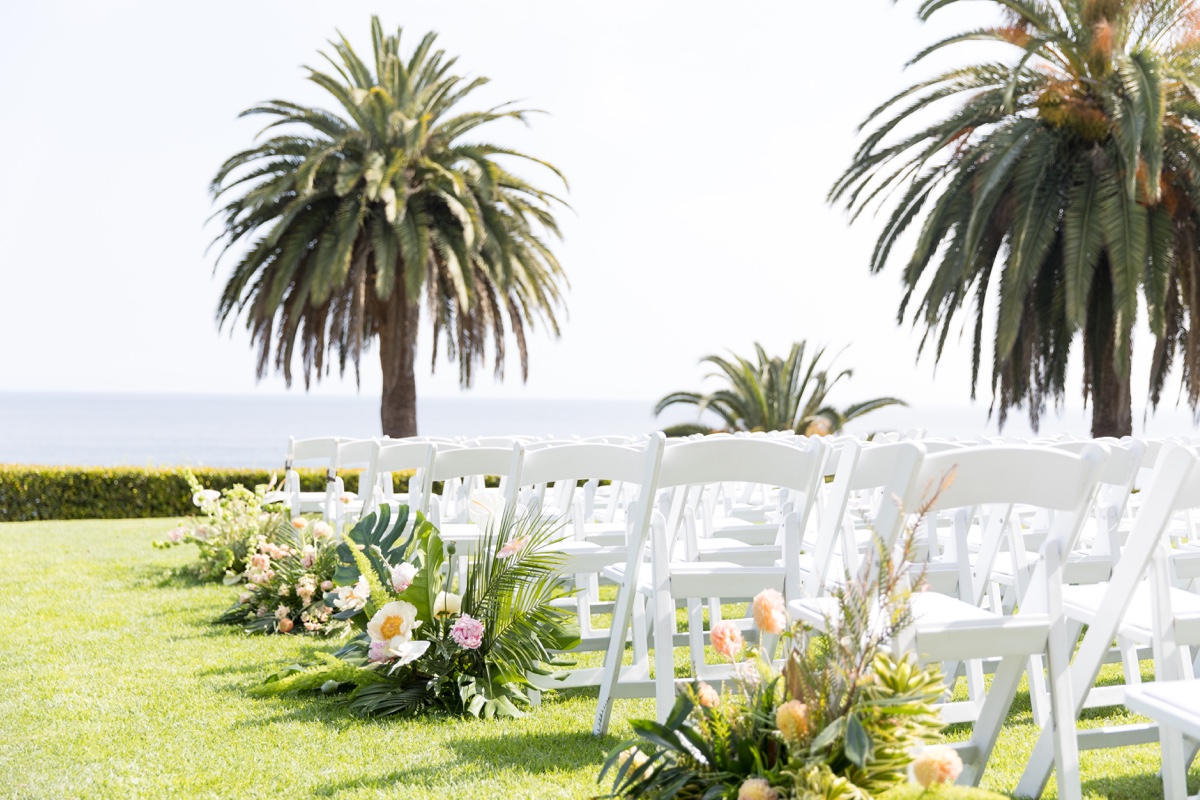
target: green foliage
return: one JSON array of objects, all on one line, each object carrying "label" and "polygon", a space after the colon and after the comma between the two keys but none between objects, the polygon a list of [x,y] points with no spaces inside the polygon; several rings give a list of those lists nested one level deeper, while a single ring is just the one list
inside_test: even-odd
[{"label": "green foliage", "polygon": [[[250,488],[270,483],[273,473],[264,470],[204,468],[64,467],[48,466],[0,465],[0,521],[75,519],[113,519],[155,517],[183,517],[196,512],[186,475],[189,471],[205,486],[222,491],[241,485]],[[299,469],[302,491],[323,491],[326,486],[324,470]],[[347,491],[356,492],[360,470],[340,471]],[[396,492],[407,492],[408,474],[395,473],[393,477]]]},{"label": "green foliage", "polygon": [[[1200,181],[1194,168],[1200,154],[1200,49],[1195,38],[1195,5],[1187,0],[1087,2],[1068,0],[991,0],[1001,19],[997,24],[947,38],[918,53],[912,64],[961,41],[990,41],[1009,47],[1011,59],[956,67],[897,94],[872,112],[861,128],[867,133],[851,164],[829,193],[830,202],[843,202],[855,218],[869,209],[891,209],[871,260],[872,271],[882,270],[909,227],[920,227],[902,275],[906,290],[898,315],[925,329],[921,347],[931,343],[939,360],[960,308],[972,304],[974,398],[982,365],[985,313],[994,318],[991,390],[1002,426],[1009,410],[1026,404],[1035,430],[1050,400],[1063,401],[1070,348],[1082,337],[1085,372],[1083,390],[1096,398],[1095,435],[1130,434],[1130,358],[1140,294],[1155,343],[1148,394],[1155,406],[1178,356],[1190,406],[1200,414],[1200,239]],[[919,11],[923,19],[962,0],[926,0]]]},{"label": "green foliage", "polygon": [[262,375],[273,363],[291,382],[293,355],[301,351],[305,382],[321,378],[334,358],[343,373],[378,333],[385,371],[393,368],[387,354],[414,347],[422,299],[427,299],[435,346],[444,334],[447,357],[457,361],[464,386],[490,349],[498,373],[503,370],[508,332],[516,339],[522,373],[527,373],[526,331],[541,323],[557,335],[565,276],[545,240],[559,234],[553,211],[559,199],[506,169],[503,162],[518,159],[538,164],[561,176],[550,164],[504,147],[466,138],[478,129],[501,120],[528,122],[531,112],[503,104],[484,111],[462,111],[459,104],[488,81],[452,74],[456,60],[435,47],[435,34],[427,34],[406,57],[401,52],[401,31],[386,36],[377,17],[371,20],[373,58],[365,62],[341,35],[325,57],[333,72],[308,68],[308,79],[334,102],[334,111],[274,99],[243,112],[270,120],[263,132],[276,134],[229,158],[211,182],[214,198],[228,202],[221,210],[223,255],[231,250],[240,254],[219,300],[218,317],[223,325],[245,313]]},{"label": "green foliage", "polygon": [[[711,410],[721,418],[729,430],[746,431],[766,431],[793,430],[799,433],[829,434],[839,432],[847,422],[872,411],[891,405],[906,405],[902,400],[886,397],[855,404],[840,410],[827,403],[828,395],[837,383],[852,376],[852,370],[845,369],[832,376],[827,367],[819,367],[826,348],[819,349],[806,364],[805,358],[806,342],[793,343],[786,358],[768,356],[762,345],[755,344],[757,363],[732,353],[732,360],[716,355],[708,355],[700,362],[710,364],[717,369],[707,377],[719,379],[726,387],[706,394],[695,392],[675,392],[661,399],[655,407],[656,415],[675,404],[696,405],[700,411]],[[698,425],[677,425],[668,430],[668,435],[679,436],[710,432],[708,428]]]},{"label": "green foliage", "polygon": [[[528,704],[529,674],[551,674],[549,667],[557,666],[555,651],[571,649],[579,642],[578,629],[550,602],[559,592],[562,557],[548,548],[561,527],[553,521],[540,518],[515,520],[509,514],[489,524],[468,562],[465,585],[455,585],[459,574],[453,545],[444,545],[437,530],[419,514],[410,520],[408,509],[402,506],[394,524],[387,505],[360,521],[337,548],[336,584],[367,592],[362,606],[349,604],[341,593],[327,595],[325,601],[341,609],[332,618],[351,621],[356,627],[370,631],[367,623],[393,600],[411,604],[418,625],[403,646],[419,643],[424,649],[410,660],[392,650],[376,655],[371,646],[391,646],[388,639],[375,642],[366,634],[358,635],[333,656],[353,669],[378,677],[366,684],[359,683],[348,699],[350,711],[365,716],[412,714],[432,707],[475,716],[521,716],[520,707]],[[291,667],[274,682],[288,681],[280,691],[303,691],[326,686],[328,680],[353,683],[340,674],[319,682],[315,676],[289,681]],[[454,638],[454,625],[469,618],[483,624],[483,635],[473,649]],[[397,587],[393,571],[405,564],[416,569],[408,586]],[[451,597],[457,598],[460,608],[443,610]]]}]

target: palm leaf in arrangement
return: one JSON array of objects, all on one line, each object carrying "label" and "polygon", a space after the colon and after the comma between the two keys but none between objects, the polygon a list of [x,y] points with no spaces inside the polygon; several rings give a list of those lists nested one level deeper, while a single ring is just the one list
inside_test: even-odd
[{"label": "palm leaf in arrangement", "polygon": [[[1012,49],[1007,60],[955,67],[898,93],[874,110],[859,129],[863,137],[850,165],[828,193],[831,202],[844,204],[855,221],[868,211],[887,211],[869,267],[878,272],[894,257],[896,244],[905,233],[917,233],[902,274],[905,289],[898,316],[925,330],[921,346],[931,345],[937,361],[952,330],[967,332],[957,313],[968,303],[972,308],[972,398],[983,366],[985,311],[994,301],[998,308],[991,332],[993,406],[1002,425],[1011,409],[1024,407],[1035,427],[1049,404],[1063,402],[1072,344],[1083,338],[1084,398],[1093,400],[1093,433],[1098,436],[1132,433],[1132,345],[1140,301],[1145,303],[1154,346],[1148,398],[1157,407],[1171,369],[1179,362],[1183,388],[1194,411],[1200,411],[1200,337],[1196,231],[1200,221],[1200,187],[1196,174],[1200,107],[1200,5],[1189,0],[993,0],[998,23],[945,38],[918,52],[910,65],[963,42],[998,42]],[[917,7],[922,20],[963,0],[926,0]]]},{"label": "palm leaf in arrangement", "polygon": [[[826,351],[822,347],[805,360],[806,342],[794,343],[785,357],[771,357],[762,345],[755,343],[755,362],[732,353],[730,359],[717,355],[708,355],[700,361],[716,368],[708,377],[721,382],[725,386],[708,393],[680,391],[666,395],[655,406],[656,416],[673,405],[693,405],[701,414],[706,410],[717,414],[728,430],[755,431],[793,430],[805,434],[815,424],[814,432],[833,433],[840,431],[846,422],[883,407],[906,404],[897,398],[884,397],[853,405],[841,412],[827,403],[828,395],[836,384],[853,375],[849,368],[832,375],[823,363]],[[712,430],[704,425],[675,425],[667,430],[671,435],[682,436]]]},{"label": "palm leaf in arrangement", "polygon": [[383,432],[396,438],[416,434],[414,350],[422,316],[432,328],[435,365],[443,336],[445,357],[456,362],[464,387],[488,358],[502,377],[510,338],[515,342],[523,378],[528,372],[526,333],[541,325],[557,336],[567,280],[547,241],[559,235],[554,210],[563,201],[509,169],[524,162],[563,176],[543,160],[475,138],[485,126],[505,120],[528,123],[533,112],[506,105],[466,112],[461,105],[488,81],[454,74],[455,59],[435,47],[435,34],[425,35],[407,56],[401,52],[401,31],[386,36],[378,19],[373,18],[371,61],[363,60],[344,37],[332,42],[323,68],[308,68],[308,79],[329,97],[330,109],[273,99],[247,110],[242,116],[267,118],[262,142],[227,159],[211,182],[213,197],[224,204],[218,212],[220,256],[235,259],[216,310],[220,325],[243,318],[257,353],[259,378],[274,365],[291,385],[297,355],[306,387],[337,367],[340,374],[352,365],[357,376],[362,352],[377,338],[384,377]]}]

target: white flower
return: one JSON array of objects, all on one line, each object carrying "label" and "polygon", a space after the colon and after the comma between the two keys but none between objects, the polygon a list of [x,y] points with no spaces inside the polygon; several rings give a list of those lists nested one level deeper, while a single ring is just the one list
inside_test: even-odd
[{"label": "white flower", "polygon": [[352,587],[343,587],[339,590],[335,605],[341,610],[352,609],[362,609],[371,593],[365,577],[360,575],[358,582]]},{"label": "white flower", "polygon": [[206,504],[210,504],[219,500],[221,496],[220,491],[209,489],[203,489],[193,494],[193,502],[195,506],[203,508]]},{"label": "white flower", "polygon": [[281,605],[276,608],[274,615],[277,620],[281,620],[290,615],[290,610],[286,605]]},{"label": "white flower", "polygon": [[415,566],[407,562],[403,562],[391,570],[391,580],[393,588],[397,593],[405,591],[412,583],[416,576],[418,571]]},{"label": "white flower", "polygon": [[422,624],[416,619],[417,610],[414,605],[405,601],[394,601],[386,604],[378,610],[368,623],[367,631],[372,641],[386,641],[392,647],[409,641],[412,637],[412,632]]},{"label": "white flower", "polygon": [[421,657],[430,647],[430,642],[425,640],[415,640],[398,643],[393,640],[386,646],[386,654],[396,657],[397,661],[392,665],[393,669],[411,662]]},{"label": "white flower", "polygon": [[503,498],[495,495],[483,495],[471,498],[468,510],[470,522],[482,527],[486,527],[492,519],[497,520],[501,519],[505,503]]},{"label": "white flower", "polygon": [[443,591],[436,598],[433,610],[434,616],[452,616],[461,613],[462,598],[460,595]]}]

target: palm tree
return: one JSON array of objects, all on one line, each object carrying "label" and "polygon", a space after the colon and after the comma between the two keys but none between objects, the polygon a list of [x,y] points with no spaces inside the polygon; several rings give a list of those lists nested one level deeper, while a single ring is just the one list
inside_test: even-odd
[{"label": "palm tree", "polygon": [[[873,252],[871,270],[882,270],[905,231],[922,216],[922,223],[904,273],[900,321],[909,309],[940,357],[957,310],[973,300],[972,399],[978,384],[986,305],[999,294],[993,341],[992,401],[1003,426],[1008,410],[1026,404],[1035,429],[1049,399],[1062,403],[1070,348],[1082,333],[1085,401],[1093,399],[1092,435],[1126,435],[1132,432],[1130,359],[1140,294],[1155,342],[1148,396],[1156,408],[1172,365],[1181,355],[1184,386],[1194,412],[1200,399],[1200,174],[1200,8],[1191,0],[991,0],[1004,14],[999,24],[950,37],[920,51],[910,64],[965,40],[999,42],[1014,48],[1011,61],[965,65],[911,86],[872,112],[861,129],[870,129],[847,170],[830,192],[830,202],[844,202],[853,216],[898,196]],[[923,20],[961,0],[923,0],[918,13]],[[933,107],[944,100],[955,105],[944,114]]]},{"label": "palm tree", "polygon": [[484,111],[458,111],[463,100],[488,81],[484,78],[465,79],[451,72],[456,60],[433,48],[436,35],[428,33],[406,59],[400,55],[401,32],[385,37],[378,19],[372,18],[373,64],[363,62],[344,37],[333,43],[332,74],[308,67],[308,78],[337,101],[337,112],[274,99],[242,114],[267,116],[272,137],[226,160],[211,184],[215,199],[232,196],[221,210],[223,255],[236,246],[243,252],[224,288],[217,314],[220,325],[243,316],[258,354],[258,377],[268,371],[274,346],[274,365],[291,385],[293,356],[300,350],[305,385],[329,372],[334,359],[343,375],[349,360],[358,376],[360,354],[377,336],[383,373],[382,428],[396,438],[417,432],[414,357],[423,300],[432,328],[436,366],[439,340],[444,334],[446,358],[457,360],[461,385],[469,386],[475,364],[485,364],[488,348],[498,377],[502,377],[509,331],[517,344],[523,377],[527,376],[526,330],[542,322],[556,335],[565,277],[544,236],[559,234],[551,208],[560,201],[501,166],[502,157],[532,161],[562,175],[549,164],[512,150],[464,138],[487,123],[503,119],[526,121],[529,112],[503,105]]},{"label": "palm tree", "polygon": [[[832,376],[826,367],[819,367],[826,348],[819,349],[805,364],[806,341],[793,344],[786,358],[770,357],[759,343],[755,343],[756,363],[732,353],[730,360],[717,355],[708,355],[699,362],[711,364],[717,369],[708,376],[723,381],[727,387],[706,394],[682,391],[669,394],[660,400],[655,408],[656,416],[675,404],[696,405],[700,411],[711,410],[721,418],[730,431],[766,431],[791,430],[804,434],[829,434],[839,432],[847,422],[877,409],[892,405],[906,405],[903,401],[889,397],[878,398],[839,410],[828,403],[828,395],[837,383],[852,376],[852,370],[845,369]],[[710,431],[708,427],[698,424],[672,426],[667,433],[678,435]]]}]

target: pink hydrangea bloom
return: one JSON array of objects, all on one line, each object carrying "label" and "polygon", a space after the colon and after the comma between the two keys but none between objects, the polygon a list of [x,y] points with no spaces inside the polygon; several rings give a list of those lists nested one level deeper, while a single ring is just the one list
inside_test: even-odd
[{"label": "pink hydrangea bloom", "polygon": [[462,648],[472,650],[477,649],[481,646],[484,629],[483,623],[463,613],[451,628],[451,638]]}]

